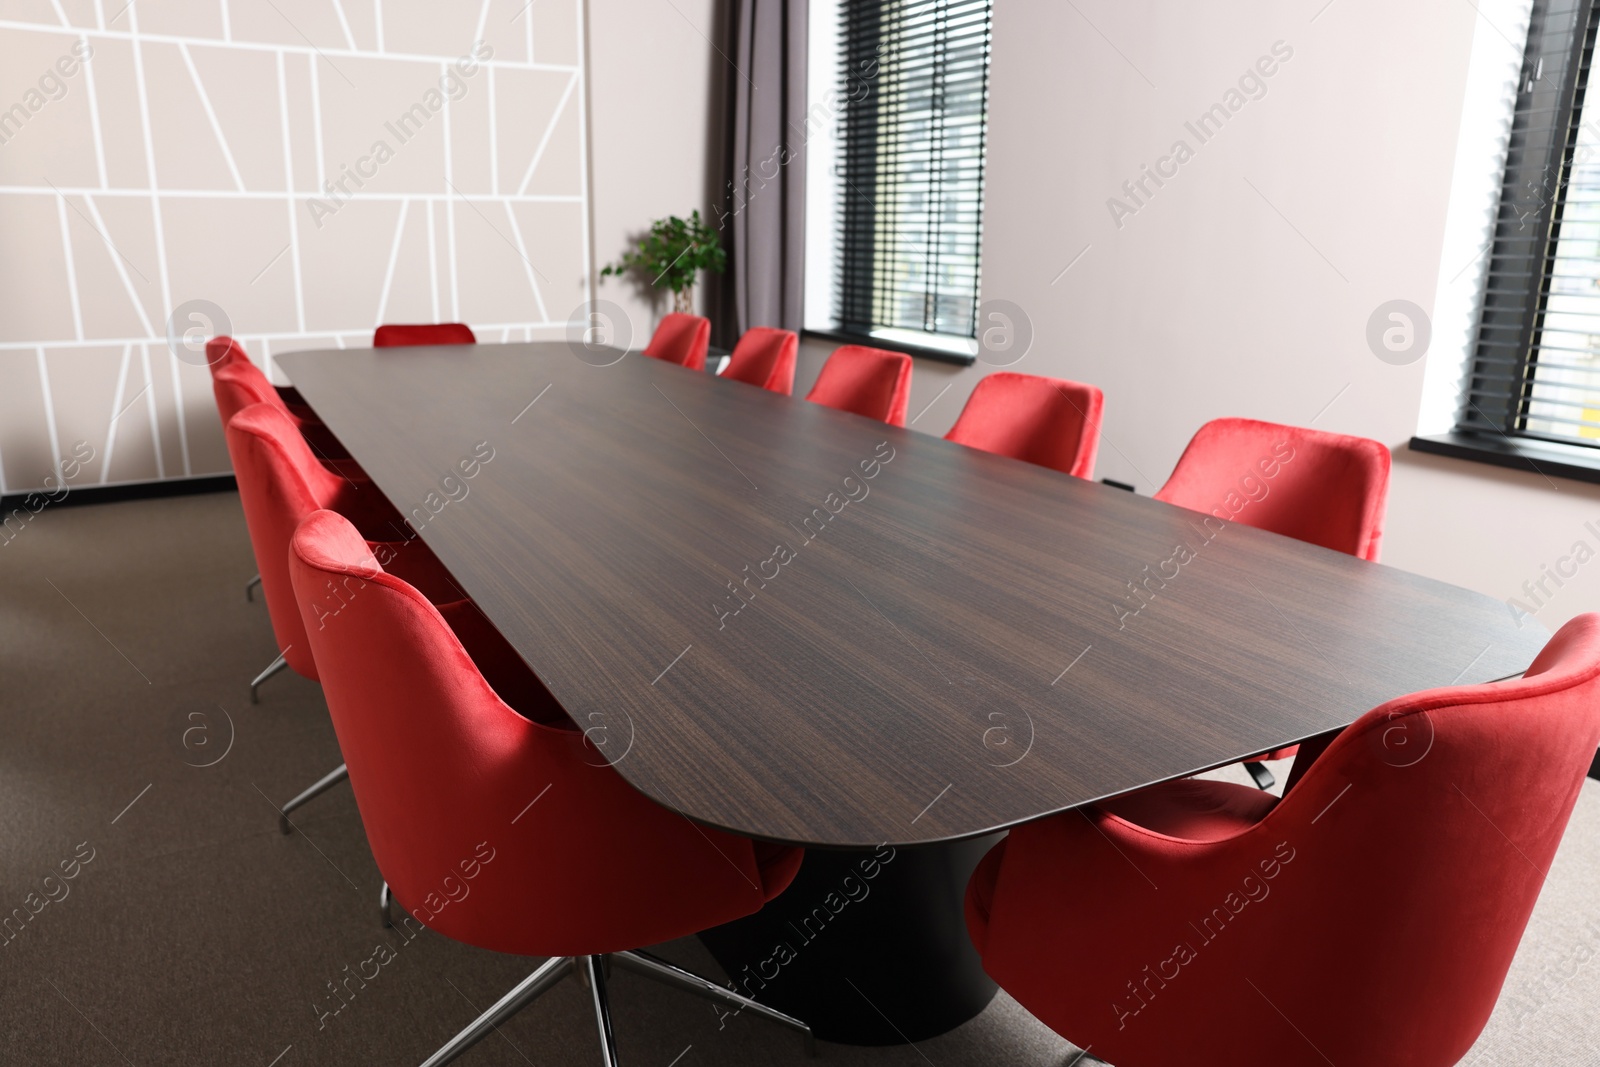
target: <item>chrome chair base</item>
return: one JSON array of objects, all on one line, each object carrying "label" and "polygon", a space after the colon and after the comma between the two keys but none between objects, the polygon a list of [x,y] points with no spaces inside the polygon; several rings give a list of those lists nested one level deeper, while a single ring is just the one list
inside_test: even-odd
[{"label": "chrome chair base", "polygon": [[254,602],[254,589],[261,584],[262,579],[259,573],[246,584],[245,590],[247,602]]},{"label": "chrome chair base", "polygon": [[602,957],[591,956],[583,957],[583,965],[595,1012],[599,1042],[604,1067],[619,1067],[608,997],[606,970]]},{"label": "chrome chair base", "polygon": [[286,652],[280,652],[277,658],[250,683],[250,700],[252,704],[259,704],[258,690],[260,685],[269,678],[287,667]]},{"label": "chrome chair base", "polygon": [[[288,802],[280,811],[280,830],[286,836],[294,830],[287,814],[349,777],[346,765],[342,763],[337,768],[323,777]],[[384,912],[387,916],[387,907]]]},{"label": "chrome chair base", "polygon": [[816,1056],[815,1039],[807,1024],[741,995],[713,981],[640,951],[623,951],[602,956],[556,957],[547,961],[425,1061],[421,1067],[444,1067],[569,974],[577,974],[591,992],[604,1067],[618,1067],[608,991],[608,963],[741,1011],[747,1010],[804,1035],[807,1055]]}]

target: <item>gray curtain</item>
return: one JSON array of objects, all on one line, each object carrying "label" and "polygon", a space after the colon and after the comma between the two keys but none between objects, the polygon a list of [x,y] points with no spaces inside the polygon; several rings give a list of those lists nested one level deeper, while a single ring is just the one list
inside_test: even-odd
[{"label": "gray curtain", "polygon": [[711,170],[719,179],[712,200],[712,225],[719,227],[729,258],[727,273],[710,288],[708,305],[719,344],[730,347],[751,325],[801,329],[804,273],[804,219],[808,0],[722,0],[719,54],[713,57],[722,91],[712,105],[720,112],[720,158]]}]

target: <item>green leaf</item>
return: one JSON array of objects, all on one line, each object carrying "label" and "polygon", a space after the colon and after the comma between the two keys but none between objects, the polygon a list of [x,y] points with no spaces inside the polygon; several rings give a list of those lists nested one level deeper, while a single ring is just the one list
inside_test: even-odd
[{"label": "green leaf", "polygon": [[601,272],[601,276],[622,275],[631,269],[661,287],[676,292],[693,286],[696,276],[702,271],[721,274],[726,268],[726,255],[717,232],[704,224],[696,209],[687,220],[673,215],[653,222],[649,231],[639,239],[635,248],[624,252],[617,263],[607,265]]}]

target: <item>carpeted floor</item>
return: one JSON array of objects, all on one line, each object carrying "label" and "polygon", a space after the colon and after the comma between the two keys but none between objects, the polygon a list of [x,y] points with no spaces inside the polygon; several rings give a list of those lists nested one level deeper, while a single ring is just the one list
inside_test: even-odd
[{"label": "carpeted floor", "polygon": [[[261,705],[248,704],[246,682],[277,654],[264,606],[245,602],[242,584],[255,570],[236,495],[220,494],[46,509],[0,552],[0,915],[53,895],[0,949],[0,1065],[187,1065],[416,1064],[530,970],[534,961],[496,955],[422,933],[337,1015],[318,1020],[329,982],[371,955],[381,939],[374,906],[380,883],[348,787],[340,786],[302,811],[299,835],[279,836],[274,806],[341,761],[318,687],[285,672],[265,685]],[[1499,1009],[1467,1062],[1474,1065],[1600,1065],[1600,782],[1589,781],[1506,985]],[[720,1030],[715,1009],[699,1000],[621,973],[612,982],[620,1051],[629,1067],[806,1063],[798,1037],[743,1016]],[[1078,1053],[1002,994],[984,1014],[954,1032],[914,1047],[866,1049],[823,1044],[820,1061],[845,1067],[990,1064],[1066,1067]],[[473,1067],[598,1063],[586,990],[569,980],[462,1059]],[[718,972],[696,941],[662,946],[660,953],[710,975]],[[1240,1064],[1287,1062],[1245,1042],[1237,1051]],[[44,883],[65,862],[77,877]]]}]

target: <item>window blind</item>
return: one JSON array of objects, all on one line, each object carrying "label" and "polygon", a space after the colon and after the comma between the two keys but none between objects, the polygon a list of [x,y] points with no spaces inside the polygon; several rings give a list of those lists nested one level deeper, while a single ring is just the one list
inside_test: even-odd
[{"label": "window blind", "polygon": [[1586,119],[1584,105],[1596,38],[1596,0],[1539,0],[1533,9],[1510,136],[1504,180],[1492,235],[1473,364],[1466,383],[1457,428],[1460,432],[1501,434],[1600,446],[1600,106]]},{"label": "window blind", "polygon": [[840,122],[837,319],[839,332],[871,336],[886,330],[906,330],[971,338],[976,332],[990,35],[990,0],[842,0],[840,40],[840,93],[850,99]]}]

